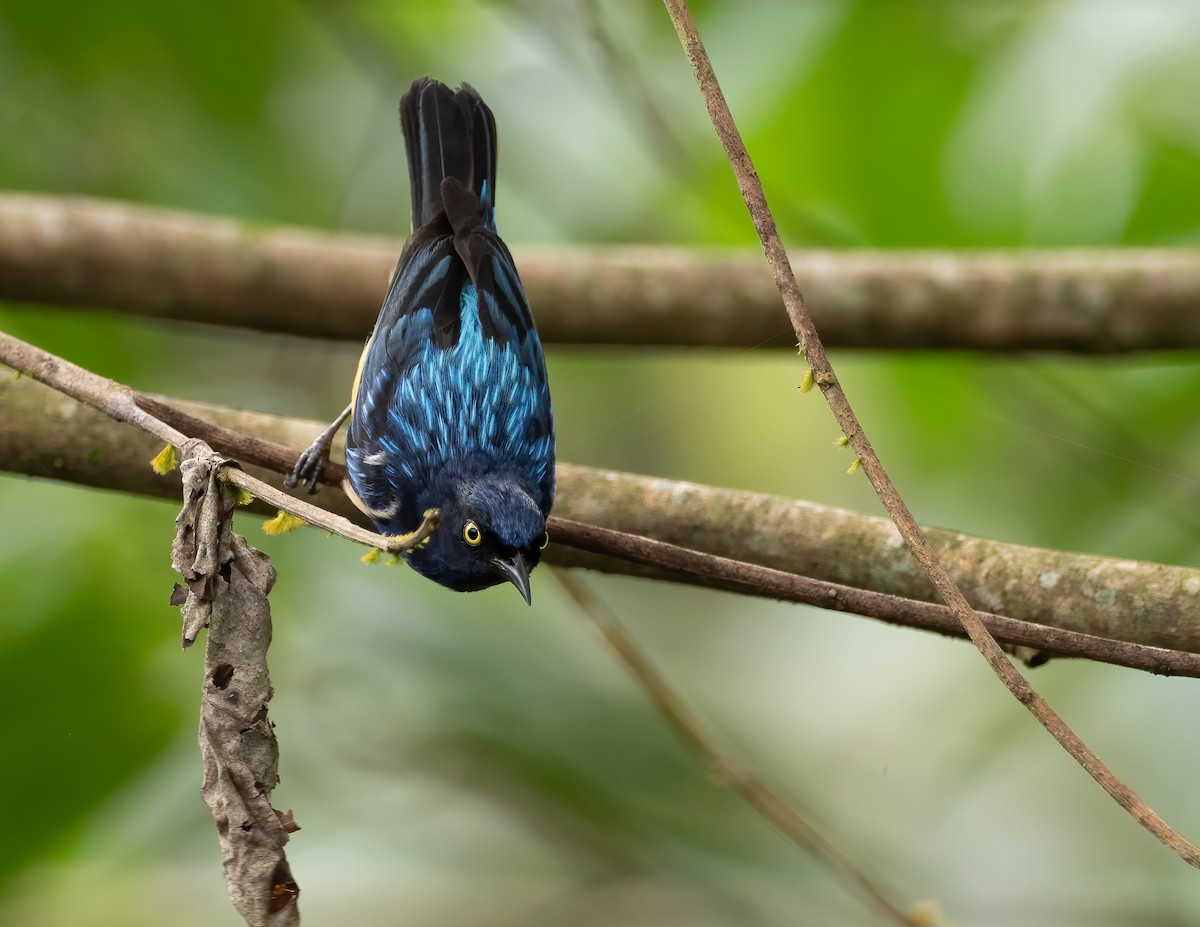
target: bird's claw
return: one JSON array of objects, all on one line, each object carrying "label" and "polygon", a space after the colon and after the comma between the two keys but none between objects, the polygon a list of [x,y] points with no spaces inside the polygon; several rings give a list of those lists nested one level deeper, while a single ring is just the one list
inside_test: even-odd
[{"label": "bird's claw", "polygon": [[352,412],[352,406],[345,409],[312,443],[300,456],[291,471],[285,478],[284,483],[287,488],[294,488],[300,480],[304,481],[308,493],[313,495],[317,491],[318,483],[325,465],[329,461],[332,444],[336,433]]},{"label": "bird's claw", "polygon": [[299,482],[305,483],[307,494],[313,494],[317,492],[319,480],[325,464],[329,459],[330,443],[323,436],[315,441],[301,454],[296,463],[283,482],[287,488],[295,488]]}]

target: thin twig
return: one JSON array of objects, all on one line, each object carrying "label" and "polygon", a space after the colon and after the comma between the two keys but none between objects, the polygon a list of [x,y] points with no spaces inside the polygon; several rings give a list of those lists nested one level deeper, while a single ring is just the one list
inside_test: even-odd
[{"label": "thin twig", "polygon": [[425,542],[438,526],[440,517],[437,510],[426,510],[422,523],[411,533],[400,536],[385,536],[362,528],[347,519],[274,488],[236,468],[229,468],[224,475],[225,479],[275,507],[295,516],[312,525],[324,528],[348,541],[392,553],[408,552]]},{"label": "thin twig", "polygon": [[[0,331],[0,362],[116,419],[136,426],[180,450],[195,434],[185,434],[158,418],[150,409],[162,410],[162,404],[126,386],[100,376]],[[389,552],[405,551],[419,544],[436,529],[439,515],[435,510],[427,511],[421,525],[411,534],[398,537],[379,535],[361,528],[344,518],[282,492],[246,473],[230,466],[225,472],[225,479],[249,493],[302,520],[353,542]]]},{"label": "thin twig", "polygon": [[17,371],[47,385],[76,400],[100,411],[117,421],[130,424],[181,450],[191,436],[182,433],[144,410],[137,404],[134,390],[105,378],[3,332],[0,332],[0,362]]},{"label": "thin twig", "polygon": [[999,679],[1114,800],[1158,839],[1194,867],[1200,868],[1200,848],[1184,838],[1109,770],[1013,666],[943,566],[878,459],[833,371],[795,278],[757,174],[731,114],[685,0],[664,0],[739,186],[805,358],[834,415],[860,460],[872,485],[904,541],[945,602],[949,606]]},{"label": "thin twig", "polygon": [[900,924],[916,924],[892,898],[892,893],[879,885],[726,747],[688,707],[628,636],[615,615],[592,591],[566,570],[554,569],[556,578],[609,644],[654,705],[682,738],[700,754],[722,781],[768,823],[796,845],[826,865],[842,880]]},{"label": "thin twig", "polygon": [[[553,542],[643,565],[655,566],[670,578],[685,579],[733,592],[769,597],[831,610],[845,611],[895,624],[964,638],[964,627],[947,606],[830,582],[706,553],[619,531],[553,517],[550,526]],[[1034,649],[1040,653],[1084,658],[1161,674],[1200,678],[1200,654],[1114,640],[1067,629],[1053,628],[996,614],[980,613],[990,633],[1004,644]]]}]

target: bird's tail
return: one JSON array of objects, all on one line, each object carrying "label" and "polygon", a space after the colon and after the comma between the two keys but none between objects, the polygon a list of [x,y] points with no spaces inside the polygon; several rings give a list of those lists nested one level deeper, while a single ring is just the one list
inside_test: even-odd
[{"label": "bird's tail", "polygon": [[412,219],[414,230],[432,221],[443,208],[442,181],[448,178],[455,179],[479,198],[483,205],[487,223],[491,226],[495,199],[495,177],[497,155],[495,123],[491,112],[475,90],[464,83],[457,92],[429,77],[416,80],[400,100],[401,123],[405,139],[411,185]]}]

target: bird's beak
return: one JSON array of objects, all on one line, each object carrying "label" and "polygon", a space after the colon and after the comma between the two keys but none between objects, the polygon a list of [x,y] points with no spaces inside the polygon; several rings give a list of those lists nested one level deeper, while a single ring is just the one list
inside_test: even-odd
[{"label": "bird's beak", "polygon": [[529,569],[522,555],[518,552],[510,560],[497,556],[489,561],[490,568],[496,573],[513,584],[524,598],[527,604],[531,604],[531,595],[529,581]]}]

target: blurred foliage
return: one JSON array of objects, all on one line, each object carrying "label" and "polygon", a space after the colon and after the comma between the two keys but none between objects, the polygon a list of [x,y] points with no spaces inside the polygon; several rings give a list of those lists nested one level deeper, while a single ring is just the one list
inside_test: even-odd
[{"label": "blurred foliage", "polygon": [[[284,779],[276,804],[294,808],[302,828],[289,848],[310,923],[597,924],[874,924],[830,877],[758,825],[672,738],[541,570],[530,610],[502,590],[457,597],[400,570],[360,568],[355,551],[307,533],[258,543],[279,567],[273,664]],[[515,242],[652,241],[754,246],[753,234],[666,16],[657,5],[578,0],[166,4],[143,0],[61,5],[0,1],[0,188],[121,198],[248,219],[397,234],[408,227],[406,179],[394,101],[423,72],[478,86],[499,119],[501,230]],[[789,245],[987,247],[1186,244],[1200,242],[1200,3],[1087,0],[707,2],[692,5]],[[1128,822],[1002,693],[965,646],[830,615],[622,579],[591,579],[691,700],[863,862],[911,897],[937,896],[956,923],[987,924],[1185,924],[1199,917],[1193,874]],[[237,924],[225,900],[192,737],[200,658],[178,654],[168,555],[172,508],[41,481],[0,478],[0,558],[0,793],[8,798],[0,860],[0,923]],[[840,355],[834,361],[884,460],[923,521],[1020,542],[1198,565],[1199,376],[1193,355],[1107,358]],[[787,494],[876,512],[866,481],[847,477],[833,424],[817,398],[795,392],[802,370],[789,352],[602,352],[552,348],[550,359],[563,459]],[[355,347],[126,320],[114,314],[0,305],[0,327],[140,388],[320,418],[335,414],[354,372]],[[1054,662],[1035,679],[1091,744],[1185,833],[1200,834],[1189,778],[1200,744],[1180,735],[1200,707],[1194,684]]]}]

